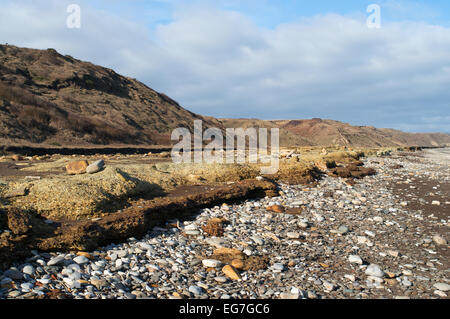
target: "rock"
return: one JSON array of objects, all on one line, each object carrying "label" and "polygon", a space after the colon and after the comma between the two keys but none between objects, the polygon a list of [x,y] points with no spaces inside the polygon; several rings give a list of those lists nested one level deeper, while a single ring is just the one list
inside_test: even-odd
[{"label": "rock", "polygon": [[323,283],[324,288],[328,291],[332,291],[336,288],[335,287],[332,283],[325,281]]},{"label": "rock", "polygon": [[239,250],[235,248],[231,248],[221,247],[222,248],[218,248],[213,251],[213,255],[231,255],[235,257],[236,258],[241,258],[242,256],[242,252]]},{"label": "rock", "polygon": [[96,161],[88,166],[86,168],[86,173],[91,174],[92,174],[96,173],[100,171],[104,168],[105,164],[104,160],[101,159],[101,160]]},{"label": "rock", "polygon": [[41,176],[33,176],[29,175],[31,176],[25,176],[25,179],[38,180],[42,179],[41,178]]},{"label": "rock", "polygon": [[110,260],[114,262],[118,257],[116,253],[111,253],[109,256]]},{"label": "rock", "polygon": [[303,221],[299,221],[297,224],[299,227],[304,229],[308,228],[309,224],[308,223]]},{"label": "rock", "polygon": [[443,237],[439,235],[434,235],[436,236],[432,236],[434,237],[432,238],[435,243],[440,246],[444,246],[447,245],[447,240],[443,238]]},{"label": "rock", "polygon": [[440,291],[446,292],[450,290],[450,285],[445,283],[437,283],[432,286],[434,287]]},{"label": "rock", "polygon": [[171,153],[169,152],[161,152],[156,154],[158,157],[167,158],[171,156]]},{"label": "rock", "polygon": [[190,225],[186,225],[184,228],[185,231],[194,231],[198,230],[198,229],[197,225],[193,224],[188,224]]},{"label": "rock", "polygon": [[264,245],[264,240],[261,238],[257,236],[252,236],[251,238],[255,244],[260,246]]},{"label": "rock", "polygon": [[358,244],[364,244],[370,247],[374,246],[373,245],[373,244],[367,237],[363,236],[357,236],[357,240]]},{"label": "rock", "polygon": [[275,264],[271,266],[273,267],[271,267],[274,272],[280,272],[284,270],[285,268],[283,264],[279,263],[275,263]]},{"label": "rock", "polygon": [[37,281],[38,281],[42,284],[46,285],[50,283],[50,279],[40,278],[42,279],[37,279]]},{"label": "rock", "polygon": [[20,272],[14,269],[8,269],[8,270],[4,272],[4,274],[5,276],[14,280],[22,280],[23,278],[23,273]]},{"label": "rock", "polygon": [[222,263],[221,261],[212,259],[204,259],[206,260],[202,260],[202,263],[205,267],[210,268],[214,268],[219,267]]},{"label": "rock", "polygon": [[5,277],[7,278],[3,278],[0,282],[0,288],[2,289],[6,289],[8,290],[17,288],[15,286],[15,284],[11,278]]},{"label": "rock", "polygon": [[171,299],[183,299],[181,295],[177,292],[173,292],[172,297],[169,298]]},{"label": "rock", "polygon": [[367,279],[368,281],[380,284],[384,282],[384,279],[379,277],[373,276],[368,276]]},{"label": "rock", "polygon": [[136,291],[133,291],[130,293],[134,295],[136,299],[145,299],[147,297],[146,294],[140,291],[134,290]]},{"label": "rock", "polygon": [[91,260],[95,258],[91,255],[91,254],[87,252],[80,251],[78,252],[77,253],[78,256],[83,256]]},{"label": "rock", "polygon": [[322,222],[326,219],[321,215],[316,213],[315,215],[314,213],[314,218],[315,218],[317,222]]},{"label": "rock", "polygon": [[52,258],[47,262],[47,266],[52,266],[61,264],[65,259],[63,256],[57,256]]},{"label": "rock", "polygon": [[399,252],[397,251],[392,250],[388,250],[388,254],[393,257],[397,257],[399,256]]},{"label": "rock", "polygon": [[375,277],[380,278],[384,277],[384,273],[378,265],[374,264],[371,264],[366,268],[365,273],[366,275]]},{"label": "rock", "polygon": [[205,239],[205,242],[210,245],[216,248],[222,248],[226,245],[226,241],[222,238],[216,237],[209,237]]},{"label": "rock", "polygon": [[298,239],[300,238],[300,234],[297,232],[289,232],[286,234],[288,238],[293,239]]},{"label": "rock", "polygon": [[33,275],[35,270],[33,266],[29,265],[27,265],[23,268],[22,272],[29,275]]},{"label": "rock", "polygon": [[412,286],[412,284],[409,280],[405,278],[405,279],[402,280],[402,285],[406,287],[408,287]]},{"label": "rock", "polygon": [[12,198],[16,197],[25,196],[28,194],[28,186],[22,186],[15,189],[9,191],[4,194],[4,198]]},{"label": "rock", "polygon": [[296,287],[292,287],[290,292],[291,294],[295,294],[301,296],[299,295],[303,295],[303,293],[300,289]]},{"label": "rock", "polygon": [[376,236],[374,232],[367,230],[366,229],[365,234],[371,237],[375,237]]},{"label": "rock", "polygon": [[422,276],[416,276],[416,279],[420,281],[429,281],[430,279],[426,277]]},{"label": "rock", "polygon": [[310,299],[316,299],[318,298],[317,294],[313,291],[307,291],[307,298]]},{"label": "rock", "polygon": [[237,280],[241,279],[241,277],[238,273],[235,268],[229,265],[227,265],[223,267],[222,272],[229,278],[233,280]]},{"label": "rock", "polygon": [[69,162],[66,166],[66,172],[70,175],[74,175],[86,173],[86,170],[89,165],[89,163],[85,160],[81,160],[83,161],[77,161]]},{"label": "rock", "polygon": [[231,263],[231,266],[237,269],[243,269],[245,265],[242,259],[233,259]]},{"label": "rock", "polygon": [[394,286],[398,284],[398,281],[395,279],[385,279],[385,282],[390,286]]},{"label": "rock", "polygon": [[220,283],[224,283],[228,281],[229,280],[225,277],[222,276],[218,276],[214,278],[215,280],[216,281]]},{"label": "rock", "polygon": [[356,280],[356,277],[353,275],[352,275],[347,274],[343,276],[353,282]]},{"label": "rock", "polygon": [[87,257],[83,256],[78,256],[76,257],[72,260],[78,264],[85,264],[89,262],[89,259]]},{"label": "rock", "polygon": [[349,228],[346,226],[340,226],[337,231],[338,231],[338,233],[343,235],[349,232]]},{"label": "rock", "polygon": [[406,269],[402,271],[402,274],[406,276],[412,276],[413,275],[412,271]]},{"label": "rock", "polygon": [[195,295],[202,295],[204,293],[202,288],[199,287],[194,285],[190,285],[192,286],[189,286],[188,291],[194,294]]},{"label": "rock", "polygon": [[144,250],[151,251],[154,249],[152,245],[151,245],[147,243],[141,242],[138,244],[140,248]]},{"label": "rock", "polygon": [[210,289],[209,288],[209,285],[201,282],[198,282],[197,285],[198,286],[203,289],[206,290]]},{"label": "rock", "polygon": [[11,156],[11,159],[15,161],[19,161],[23,160],[23,157],[21,155],[15,154]]},{"label": "rock", "polygon": [[12,298],[16,298],[16,297],[20,296],[21,293],[17,290],[15,290],[11,292],[7,295]]},{"label": "rock", "polygon": [[377,216],[373,218],[374,221],[380,223],[381,223],[385,220],[382,218],[383,217]]},{"label": "rock", "polygon": [[90,279],[91,284],[95,286],[99,289],[100,288],[107,286],[107,283],[105,279],[101,279],[95,278],[94,277]]},{"label": "rock", "polygon": [[398,276],[394,273],[390,272],[385,272],[386,277],[390,278],[391,279],[395,278]]},{"label": "rock", "polygon": [[432,200],[432,205],[439,206],[440,206],[441,202],[440,204],[440,201],[435,201],[437,200],[433,201]]},{"label": "rock", "polygon": [[23,283],[22,282],[21,287],[24,291],[29,291],[33,289],[34,285],[32,283],[26,282],[27,283]]},{"label": "rock", "polygon": [[299,294],[292,293],[288,293],[284,292],[280,294],[280,299],[291,300],[299,299]]},{"label": "rock", "polygon": [[266,210],[277,213],[283,213],[285,212],[285,208],[283,206],[279,205],[274,205],[266,207]]},{"label": "rock", "polygon": [[119,250],[117,253],[118,258],[124,258],[128,255],[128,251],[126,250]]},{"label": "rock", "polygon": [[355,263],[361,265],[363,264],[363,261],[360,256],[356,255],[350,255],[348,258],[349,262],[351,263]]}]

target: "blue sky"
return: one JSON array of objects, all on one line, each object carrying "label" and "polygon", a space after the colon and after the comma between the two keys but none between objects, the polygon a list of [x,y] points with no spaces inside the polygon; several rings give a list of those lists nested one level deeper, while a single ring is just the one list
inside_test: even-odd
[{"label": "blue sky", "polygon": [[[63,53],[113,69],[124,75],[136,78],[158,91],[166,93],[186,108],[197,113],[219,117],[249,117],[267,119],[296,119],[318,117],[340,120],[356,125],[371,125],[379,127],[390,127],[413,132],[450,131],[450,1],[397,0],[343,1],[320,0],[316,1],[294,0],[273,1],[267,0],[121,0],[1,0],[0,5],[0,41],[26,47],[45,49],[51,47]],[[66,7],[73,2],[81,6],[82,29],[68,29],[65,23],[67,16]],[[381,8],[381,29],[369,29],[365,23],[368,16],[366,9],[369,4],[378,4]]]},{"label": "blue sky", "polygon": [[203,1],[193,0],[189,1],[175,0],[135,0],[129,1],[115,0],[92,1],[94,7],[120,15],[144,21],[151,30],[161,23],[168,23],[173,21],[173,11],[179,8],[197,6],[215,8],[240,12],[250,18],[260,27],[273,28],[280,24],[294,21],[302,18],[333,13],[344,15],[353,15],[364,14],[367,7],[371,4],[379,4],[383,11],[383,20],[390,22],[408,20],[425,22],[442,25],[450,26],[450,1],[440,0],[427,1],[423,0],[402,0],[398,1],[392,0],[377,1],[373,0],[347,0],[343,1],[329,0],[319,0],[315,1],[305,0],[229,0]]}]

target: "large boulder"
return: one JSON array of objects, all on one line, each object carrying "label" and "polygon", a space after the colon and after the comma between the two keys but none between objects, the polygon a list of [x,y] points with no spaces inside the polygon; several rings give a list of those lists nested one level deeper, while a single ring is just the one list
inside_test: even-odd
[{"label": "large boulder", "polygon": [[100,171],[105,167],[105,163],[103,159],[96,161],[88,166],[87,165],[86,172],[86,173],[91,174],[92,174],[96,173]]},{"label": "large boulder", "polygon": [[81,160],[83,161],[77,161],[69,162],[66,166],[66,170],[68,174],[73,175],[82,174],[86,173],[86,170],[89,165],[89,163],[85,160]]}]

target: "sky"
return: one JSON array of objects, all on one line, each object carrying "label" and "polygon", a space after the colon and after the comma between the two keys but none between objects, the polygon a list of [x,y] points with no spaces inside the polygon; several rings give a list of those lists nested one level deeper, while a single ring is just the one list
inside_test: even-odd
[{"label": "sky", "polygon": [[[53,48],[62,53],[113,69],[120,74],[138,79],[150,87],[171,97],[189,110],[200,114],[218,117],[274,119],[302,119],[318,117],[346,122],[351,124],[393,128],[411,132],[450,132],[450,0],[425,1],[413,0],[348,0],[344,1],[326,0],[307,1],[301,0],[91,0],[0,0],[0,43],[42,49]],[[80,28],[67,28],[68,15],[67,7],[71,4],[77,4],[81,10]],[[373,12],[367,12],[368,5],[377,4],[380,9],[380,28],[368,28],[367,20]]]}]

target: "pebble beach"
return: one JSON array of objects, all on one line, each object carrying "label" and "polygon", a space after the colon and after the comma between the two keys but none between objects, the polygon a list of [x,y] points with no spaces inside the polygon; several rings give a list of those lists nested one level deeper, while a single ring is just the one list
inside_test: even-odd
[{"label": "pebble beach", "polygon": [[[365,166],[375,168],[377,175],[368,176],[351,185],[343,179],[324,176],[315,187],[281,184],[278,197],[245,200],[202,209],[190,220],[171,220],[150,230],[144,238],[130,238],[124,243],[111,244],[91,252],[55,253],[33,252],[33,257],[0,272],[0,298],[43,298],[108,299],[174,299],[185,298],[208,299],[361,299],[449,298],[450,294],[449,258],[450,162],[448,148],[362,159]],[[205,231],[205,226],[211,219],[223,221],[223,233],[213,237]],[[223,254],[236,255],[231,262],[219,257]]]}]

